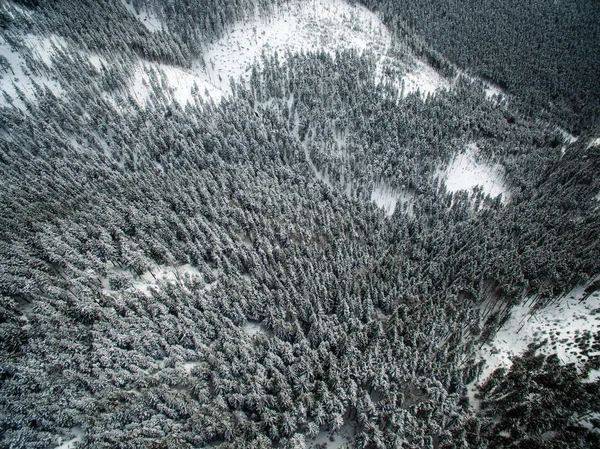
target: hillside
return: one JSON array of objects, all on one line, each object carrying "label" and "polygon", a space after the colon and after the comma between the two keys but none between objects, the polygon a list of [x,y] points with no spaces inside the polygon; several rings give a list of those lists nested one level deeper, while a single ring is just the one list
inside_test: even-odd
[{"label": "hillside", "polygon": [[[570,88],[563,84],[580,76],[570,65],[567,78],[532,76],[546,67],[550,53],[541,52],[534,68],[521,65],[521,55],[553,38],[556,28],[535,34],[536,15],[514,27],[495,26],[499,43],[523,28],[535,35],[498,57],[494,49],[476,48],[466,35],[531,5],[504,7],[476,25],[457,17],[470,3],[459,2],[449,18],[447,1],[428,12],[414,2],[279,1],[105,0],[5,0],[0,11],[0,447],[13,448],[400,448],[599,447],[599,401],[600,148],[598,144],[598,91],[587,74]],[[588,34],[569,29],[558,48],[581,47],[564,62],[580,61],[581,72],[594,65],[597,22],[586,22]],[[599,12],[582,0],[580,8],[564,18],[568,24]],[[559,14],[567,5],[549,1],[540,14]],[[539,97],[541,84],[553,88],[551,97]],[[587,93],[578,110],[572,104]]]}]

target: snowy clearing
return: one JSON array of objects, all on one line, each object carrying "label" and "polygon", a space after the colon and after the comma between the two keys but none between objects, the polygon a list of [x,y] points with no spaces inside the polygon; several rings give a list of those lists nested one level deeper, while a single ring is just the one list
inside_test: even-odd
[{"label": "snowy clearing", "polygon": [[266,329],[263,327],[261,323],[254,321],[249,321],[243,325],[242,328],[243,332],[250,337],[253,337],[257,335],[266,334],[268,333]]},{"label": "snowy clearing", "polygon": [[501,96],[505,95],[503,91],[500,87],[493,85],[489,83],[486,83],[485,94],[487,99],[491,99],[496,96]]},{"label": "snowy clearing", "polygon": [[148,62],[142,62],[136,67],[131,85],[131,92],[140,105],[143,105],[150,97],[152,91],[151,82],[151,74],[155,74],[158,79],[163,79],[171,91],[171,96],[172,100],[177,101],[183,108],[189,102],[193,102],[196,95],[203,99],[211,98],[215,102],[220,101],[222,94],[220,89],[212,84],[204,72],[197,70],[189,70],[164,64],[160,64]]},{"label": "snowy clearing", "polygon": [[411,93],[418,91],[424,96],[431,95],[441,89],[448,89],[451,87],[451,83],[440,75],[435,69],[421,60],[417,60],[415,67],[407,75],[402,78],[403,87],[404,87],[402,91],[405,96]]},{"label": "snowy clearing", "polygon": [[[342,0],[315,0],[311,2],[294,1],[283,4],[273,16],[236,24],[230,28],[226,36],[210,45],[204,55],[204,62],[211,81],[225,93],[230,93],[229,78],[249,80],[251,65],[259,60],[262,54],[277,54],[280,61],[284,60],[287,53],[324,51],[332,55],[338,50],[355,49],[359,54],[369,50],[377,62],[376,79],[381,82],[384,78],[382,74],[384,66],[398,66],[398,62],[386,56],[392,44],[392,35],[377,15],[360,5],[351,5]],[[399,78],[394,77],[390,79],[400,91],[404,85],[404,95],[420,90],[423,95],[432,94],[441,88],[450,88],[450,83],[426,63],[413,57],[410,64],[402,69],[408,73]]]},{"label": "snowy clearing", "polygon": [[589,149],[596,146],[600,146],[600,137],[596,138],[595,138],[590,141],[587,147],[587,149]]},{"label": "snowy clearing", "polygon": [[[547,339],[549,343],[539,350],[546,354],[556,353],[563,363],[583,363],[589,356],[600,355],[600,351],[589,351],[589,340],[593,341],[593,336],[600,331],[600,292],[596,292],[583,302],[581,300],[584,295],[584,287],[578,287],[569,293],[566,298],[531,315],[531,307],[528,303],[513,308],[509,319],[497,333],[492,341],[481,348],[479,356],[487,361],[480,380],[487,378],[498,367],[511,367],[511,357],[524,353],[530,343],[540,342]],[[579,339],[579,343],[574,340]]]},{"label": "snowy clearing", "polygon": [[230,92],[229,79],[242,77],[247,81],[250,76],[249,68],[259,59],[263,51],[277,55],[282,61],[287,52],[310,52],[325,51],[333,55],[335,51],[353,48],[362,53],[368,49],[378,57],[384,56],[391,43],[391,36],[386,27],[376,15],[363,6],[352,6],[341,0],[317,0],[310,2],[294,1],[284,4],[273,16],[236,24],[230,28],[226,36],[209,46],[203,57],[211,80],[225,92]]},{"label": "snowy clearing", "polygon": [[131,0],[121,0],[121,2],[129,12],[139,20],[149,31],[154,32],[162,30],[163,28],[162,24],[158,18],[151,12],[147,10],[142,10],[137,12],[132,4],[127,2]]},{"label": "snowy clearing", "polygon": [[86,433],[79,427],[75,427],[71,429],[71,434],[75,436],[67,441],[63,441],[60,445],[55,447],[55,449],[71,449],[79,445]]},{"label": "snowy clearing", "polygon": [[31,51],[33,56],[37,59],[43,62],[50,68],[52,65],[52,57],[56,52],[56,50],[67,48],[67,42],[61,37],[53,35],[49,37],[45,37],[34,35],[29,35],[24,37],[25,44]]},{"label": "snowy clearing", "polygon": [[193,368],[201,364],[199,363],[201,362],[186,362],[182,364],[182,367],[187,374],[190,375]]},{"label": "snowy clearing", "polygon": [[95,67],[97,71],[101,71],[103,65],[108,68],[108,62],[105,58],[98,55],[93,54],[89,54],[89,60],[91,64]]},{"label": "snowy clearing", "polygon": [[478,149],[476,144],[472,143],[467,146],[466,151],[456,156],[445,170],[439,173],[440,177],[445,180],[447,190],[450,192],[456,192],[460,190],[465,190],[469,191],[474,187],[481,186],[484,193],[494,197],[502,194],[502,201],[507,203],[510,193],[504,182],[502,174],[502,168],[499,164],[491,165],[476,161],[475,157],[477,153]]},{"label": "snowy clearing", "polygon": [[571,144],[577,142],[579,138],[578,136],[575,136],[571,134],[565,130],[559,127],[556,129],[560,132],[564,139],[567,144]]},{"label": "snowy clearing", "polygon": [[[204,281],[204,275],[197,268],[188,264],[177,266],[170,266],[162,265],[158,266],[152,270],[144,273],[139,277],[134,275],[131,271],[113,267],[108,278],[101,278],[101,282],[103,287],[102,291],[107,294],[119,291],[123,288],[133,288],[141,292],[147,296],[151,296],[151,290],[160,290],[160,286],[165,283],[178,283],[184,287],[183,280],[185,276],[192,279],[197,278]],[[216,282],[204,284],[204,291],[208,291],[215,287]],[[118,288],[113,288],[110,283],[117,284]]]},{"label": "snowy clearing", "polygon": [[[51,80],[46,77],[34,76],[27,70],[25,61],[19,53],[13,50],[7,42],[1,40],[0,45],[0,57],[4,57],[8,64],[8,67],[0,67],[0,89],[2,92],[0,95],[0,105],[13,105],[25,111],[25,104],[19,96],[19,91],[27,99],[31,101],[35,100],[36,96],[34,85],[35,83],[41,87],[47,86],[57,96],[62,95],[63,91],[59,84],[55,81]],[[49,60],[50,56],[43,47],[38,50],[38,54],[41,60]]]},{"label": "snowy clearing", "polygon": [[351,423],[345,423],[337,432],[333,432],[326,430],[321,431],[314,439],[308,439],[309,447],[333,449],[339,449],[347,446],[354,438],[354,429]]},{"label": "snowy clearing", "polygon": [[378,207],[382,208],[387,216],[393,216],[399,202],[401,206],[407,205],[406,213],[410,216],[412,215],[412,206],[414,199],[413,195],[404,191],[399,191],[382,182],[378,182],[374,187],[371,194],[371,201],[375,203]]}]

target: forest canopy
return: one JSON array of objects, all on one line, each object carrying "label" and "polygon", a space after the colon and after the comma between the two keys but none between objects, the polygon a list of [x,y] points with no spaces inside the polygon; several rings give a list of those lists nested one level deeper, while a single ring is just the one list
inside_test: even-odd
[{"label": "forest canopy", "polygon": [[[0,448],[56,448],[66,443],[90,448],[137,447],[307,448],[339,443],[351,448],[393,448],[598,447],[598,332],[576,337],[582,353],[578,363],[565,363],[546,346],[537,345],[485,379],[480,348],[491,340],[516,307],[526,302],[535,311],[562,302],[574,287],[585,286],[581,301],[596,301],[600,268],[600,147],[597,140],[600,92],[597,75],[600,5],[590,1],[446,2],[316,0],[311,2],[151,0],[9,1],[0,4],[0,423]],[[312,48],[259,47],[261,32],[284,35],[282,22],[301,31],[289,39],[308,42]],[[214,49],[237,32],[245,38],[218,55]],[[334,36],[354,37],[356,43],[346,48]],[[245,67],[240,62],[256,47],[256,57]]]}]

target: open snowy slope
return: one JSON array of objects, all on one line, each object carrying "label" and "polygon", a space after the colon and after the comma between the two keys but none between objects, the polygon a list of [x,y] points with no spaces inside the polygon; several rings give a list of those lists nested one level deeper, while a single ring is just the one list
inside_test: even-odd
[{"label": "open snowy slope", "polygon": [[476,186],[482,186],[484,194],[488,194],[492,197],[496,197],[501,194],[503,203],[508,200],[510,193],[504,181],[502,174],[502,168],[498,165],[493,165],[487,164],[477,161],[475,157],[478,149],[475,143],[468,145],[465,152],[456,156],[445,170],[438,174],[445,181],[448,192],[456,192],[460,190],[470,190]]},{"label": "open snowy slope", "polygon": [[211,80],[225,92],[229,92],[229,77],[249,79],[249,69],[254,62],[259,59],[263,52],[276,53],[280,58],[284,58],[286,53],[323,51],[333,54],[337,51],[352,48],[362,52],[368,49],[373,52],[378,59],[383,57],[391,44],[391,36],[387,28],[375,14],[361,6],[352,6],[341,0],[317,0],[313,1],[294,1],[283,4],[274,16],[237,24],[231,28],[226,36],[208,47],[204,59]]},{"label": "open snowy slope", "polygon": [[[564,299],[537,312],[532,313],[531,304],[524,304],[513,308],[510,318],[497,333],[492,341],[481,348],[480,356],[487,361],[480,379],[484,380],[496,369],[500,367],[509,367],[511,363],[511,357],[522,354],[531,343],[539,343],[547,339],[548,343],[539,350],[547,354],[556,353],[563,363],[571,363],[582,364],[590,357],[600,356],[600,351],[593,347],[600,341],[600,292],[596,292],[583,301],[584,293],[584,286],[575,289]],[[592,377],[597,377],[600,373],[596,370],[592,372]]]},{"label": "open snowy slope", "polygon": [[[149,67],[163,69],[167,75],[169,85],[175,90],[174,99],[183,105],[192,98],[191,88],[196,82],[199,94],[206,97],[206,91],[213,100],[218,101],[222,95],[231,93],[230,79],[249,81],[252,65],[260,61],[262,54],[277,54],[280,60],[284,59],[287,53],[323,51],[333,55],[336,51],[354,49],[360,53],[368,51],[377,59],[377,79],[382,80],[383,67],[399,65],[387,55],[392,43],[392,36],[378,16],[364,7],[351,5],[342,0],[314,0],[309,2],[296,0],[284,4],[270,17],[259,17],[233,25],[222,38],[208,45],[201,62],[197,60],[190,71],[157,64],[141,64],[132,87],[138,99],[143,102],[148,92],[144,78],[148,78]],[[399,89],[404,85],[404,95],[420,90],[421,94],[431,94],[441,88],[450,88],[450,83],[423,61],[410,57],[408,63],[403,65],[403,72],[400,77],[394,76],[391,80]]]},{"label": "open snowy slope", "polygon": [[147,10],[136,11],[133,5],[130,0],[121,0],[121,1],[128,11],[138,19],[149,31],[153,32],[162,30],[163,26],[159,19],[151,12]]},{"label": "open snowy slope", "polygon": [[[35,85],[42,87],[46,86],[52,90],[55,94],[60,95],[62,90],[59,84],[55,81],[43,76],[39,76],[35,75],[28,70],[26,66],[25,60],[21,54],[13,49],[9,44],[0,38],[0,105],[13,105],[23,110],[26,109],[21,97],[34,100],[36,96],[35,89]],[[26,44],[32,51],[34,56],[36,56],[45,63],[50,64],[51,55],[56,45],[61,45],[59,40],[31,38]]]}]

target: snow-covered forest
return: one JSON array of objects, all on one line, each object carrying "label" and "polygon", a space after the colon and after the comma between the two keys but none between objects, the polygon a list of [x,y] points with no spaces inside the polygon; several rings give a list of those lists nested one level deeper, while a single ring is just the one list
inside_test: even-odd
[{"label": "snow-covered forest", "polygon": [[0,448],[89,448],[600,448],[600,144],[600,4],[591,0],[472,1],[304,0],[3,0],[0,9]]}]

